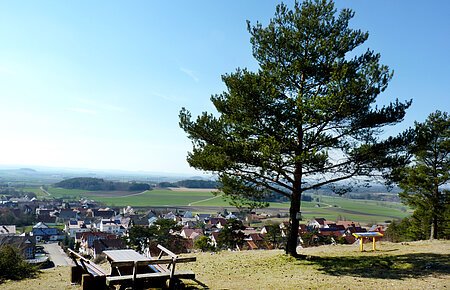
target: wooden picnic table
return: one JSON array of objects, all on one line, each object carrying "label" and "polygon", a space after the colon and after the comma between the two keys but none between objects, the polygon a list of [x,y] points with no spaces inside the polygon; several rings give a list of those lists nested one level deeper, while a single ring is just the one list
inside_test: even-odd
[{"label": "wooden picnic table", "polygon": [[191,271],[177,271],[175,267],[177,263],[191,262],[196,261],[196,257],[180,257],[164,247],[160,245],[156,246],[161,252],[157,258],[147,257],[131,249],[104,251],[111,268],[110,274],[106,273],[100,266],[85,258],[72,250],[68,251],[75,264],[72,268],[71,281],[82,285],[83,290],[96,290],[114,287],[118,285],[123,289],[130,287],[134,289],[139,289],[151,287],[163,288],[167,281],[169,288],[173,288],[181,281],[178,279],[190,279],[195,280],[195,274]]},{"label": "wooden picnic table", "polygon": [[196,260],[196,257],[181,258],[161,245],[157,245],[161,252],[157,259],[149,258],[144,256],[133,250],[119,250],[103,251],[111,265],[111,274],[106,277],[106,285],[110,287],[115,285],[128,286],[135,288],[139,288],[145,285],[150,285],[154,286],[169,281],[169,287],[172,288],[175,282],[180,278],[195,279],[195,274],[191,271],[175,271],[176,263],[192,262]]}]

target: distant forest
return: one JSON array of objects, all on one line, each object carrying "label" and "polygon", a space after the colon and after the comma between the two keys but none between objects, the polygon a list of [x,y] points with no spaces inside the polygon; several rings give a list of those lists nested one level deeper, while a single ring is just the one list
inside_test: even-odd
[{"label": "distant forest", "polygon": [[79,189],[91,191],[141,191],[150,190],[151,186],[145,183],[127,182],[120,182],[106,181],[103,179],[98,178],[82,177],[77,178],[73,178],[64,180],[60,182],[54,184],[53,186],[68,189]]},{"label": "distant forest", "polygon": [[183,181],[171,182],[164,182],[158,183],[158,187],[162,188],[175,187],[198,188],[204,188],[208,189],[217,188],[219,184],[215,181],[197,180],[181,180]]}]

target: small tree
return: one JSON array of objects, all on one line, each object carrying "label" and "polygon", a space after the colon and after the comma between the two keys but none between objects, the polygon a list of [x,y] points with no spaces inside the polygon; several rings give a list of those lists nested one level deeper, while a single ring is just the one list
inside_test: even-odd
[{"label": "small tree", "polygon": [[16,280],[21,280],[21,279],[34,277],[38,274],[38,269],[25,261],[17,248],[7,245],[0,247],[0,282],[7,279]]},{"label": "small tree", "polygon": [[132,248],[136,250],[141,252],[145,250],[144,249],[148,248],[150,244],[150,240],[154,237],[154,233],[147,227],[141,226],[134,226],[130,228],[128,236],[126,239],[126,243]]},{"label": "small tree", "polygon": [[231,249],[235,249],[243,244],[244,240],[244,233],[241,231],[244,229],[243,225],[241,221],[236,219],[229,219],[224,227],[223,227],[218,236],[218,243],[219,247]]},{"label": "small tree", "polygon": [[269,224],[265,225],[267,232],[265,235],[265,240],[270,243],[273,247],[274,248],[278,248],[279,246],[282,242],[282,236],[281,229],[279,224],[275,223],[276,224]]},{"label": "small tree", "polygon": [[450,221],[446,218],[450,211],[450,192],[445,186],[450,182],[450,116],[445,112],[437,111],[429,115],[424,123],[415,122],[415,140],[410,147],[410,151],[413,156],[412,162],[408,167],[400,169],[397,177],[399,181],[399,186],[404,190],[400,194],[401,199],[415,210],[415,218],[426,222],[429,226],[429,238],[434,239],[444,236],[444,230],[449,228]]},{"label": "small tree", "polygon": [[173,233],[181,230],[182,226],[175,221],[171,219],[158,219],[154,224],[149,227],[150,231],[153,231],[154,236],[153,240],[154,240],[159,244],[164,245],[175,252],[177,250],[173,248],[177,244],[173,242],[177,237]]},{"label": "small tree", "polygon": [[184,250],[183,238],[178,235],[173,235],[173,233],[180,230],[182,226],[177,224],[174,220],[164,219],[158,219],[155,223],[148,227],[140,226],[134,226],[130,229],[128,238],[126,242],[131,247],[139,251],[144,251],[144,249],[149,248],[156,247],[157,244],[160,244],[166,247],[175,252],[180,252]]},{"label": "small tree", "polygon": [[200,236],[194,243],[194,247],[197,249],[199,249],[204,252],[209,251],[214,251],[215,249],[215,248],[212,244],[212,242],[210,238],[206,236]]}]

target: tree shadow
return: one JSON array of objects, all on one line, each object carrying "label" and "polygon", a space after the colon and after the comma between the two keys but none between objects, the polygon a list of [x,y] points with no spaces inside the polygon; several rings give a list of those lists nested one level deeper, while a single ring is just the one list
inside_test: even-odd
[{"label": "tree shadow", "polygon": [[313,256],[308,258],[309,262],[320,266],[318,270],[330,275],[339,276],[343,275],[366,278],[389,279],[396,279],[415,278],[433,275],[441,275],[450,274],[450,254],[414,253],[416,254],[394,255],[387,256],[382,255],[378,256],[352,256],[330,257],[323,257]]},{"label": "tree shadow", "polygon": [[182,281],[185,282],[180,285],[181,287],[175,289],[191,290],[198,289],[209,289],[208,285],[205,284],[197,279],[192,279],[188,281]]}]

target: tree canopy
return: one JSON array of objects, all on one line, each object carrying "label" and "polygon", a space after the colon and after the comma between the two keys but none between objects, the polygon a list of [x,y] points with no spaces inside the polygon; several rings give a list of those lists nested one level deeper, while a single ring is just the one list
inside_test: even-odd
[{"label": "tree canopy", "polygon": [[376,97],[386,89],[393,75],[387,66],[380,64],[380,55],[369,49],[358,55],[353,51],[368,39],[368,33],[350,28],[348,23],[355,14],[347,8],[337,12],[332,1],[318,0],[295,3],[292,9],[283,3],[277,6],[274,18],[265,26],[258,22],[254,25],[248,24],[254,56],[260,66],[257,72],[239,68],[234,73],[222,75],[227,90],[210,98],[217,111],[215,114],[204,112],[194,120],[188,110],[183,108],[180,113],[180,125],[192,141],[193,147],[187,158],[189,164],[195,168],[218,173],[223,192],[227,195],[243,197],[255,201],[261,200],[270,191],[285,195],[290,201],[290,221],[291,225],[286,248],[287,254],[296,255],[301,197],[303,191],[319,188],[359,176],[370,176],[382,174],[384,169],[402,160],[396,150],[402,143],[401,137],[380,138],[384,126],[396,124],[402,120],[410,103],[396,101],[381,107],[376,106]]},{"label": "tree canopy", "polygon": [[172,233],[178,231],[182,228],[176,221],[168,219],[158,219],[156,222],[148,227],[142,226],[134,226],[130,228],[129,234],[126,240],[127,244],[131,247],[139,251],[143,252],[147,248],[154,249],[159,244],[163,245],[172,251],[176,252],[180,252],[184,250],[185,245],[181,236],[177,235],[173,235]]},{"label": "tree canopy", "polygon": [[218,246],[223,248],[234,249],[243,245],[245,236],[242,230],[245,228],[240,220],[234,219],[229,219],[223,228],[219,233],[218,238]]}]

